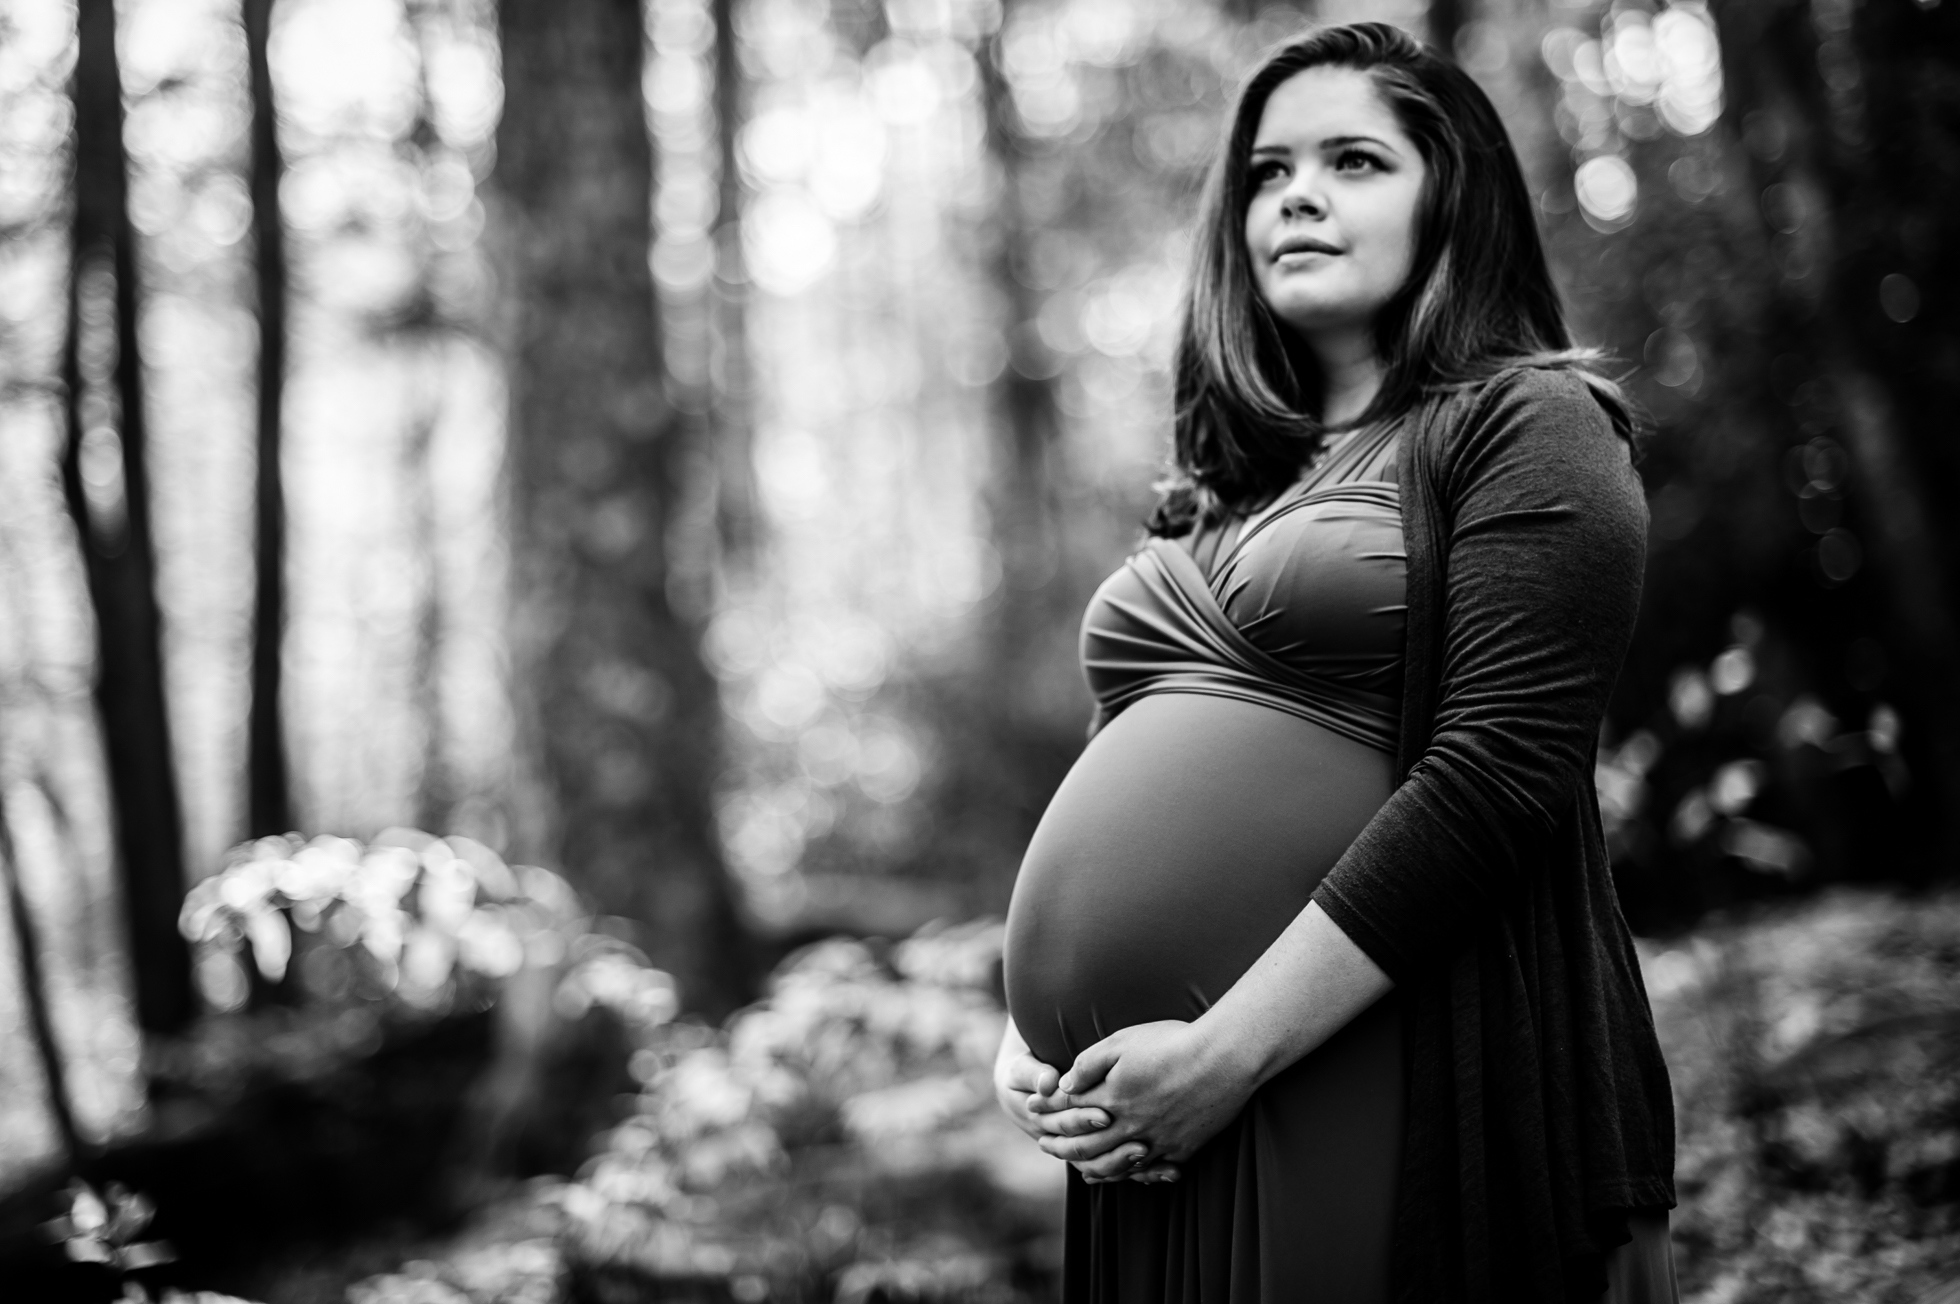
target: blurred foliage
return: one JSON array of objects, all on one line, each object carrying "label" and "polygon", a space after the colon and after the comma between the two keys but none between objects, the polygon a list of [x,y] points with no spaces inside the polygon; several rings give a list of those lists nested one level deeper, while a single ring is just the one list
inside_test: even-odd
[{"label": "blurred foliage", "polygon": [[989,1071],[1004,1017],[998,996],[1001,925],[985,920],[956,927],[931,927],[893,946],[836,938],[799,951],[777,968],[765,998],[716,1030],[690,1021],[645,1028],[631,1065],[642,1090],[573,1183],[541,1188],[534,1199],[557,1218],[554,1241],[528,1241],[501,1272],[488,1270],[480,1247],[366,1281],[349,1293],[350,1304],[501,1302],[562,1272],[580,1296],[618,1300],[684,1298],[866,1301],[872,1299],[1006,1301],[1043,1296],[1059,1264],[1061,1169],[1018,1134],[993,1105]]},{"label": "blurred foliage", "polygon": [[156,1214],[150,1200],[112,1181],[99,1195],[87,1182],[75,1181],[68,1189],[69,1211],[46,1227],[47,1234],[61,1242],[65,1253],[73,1262],[103,1264],[118,1273],[127,1273],[171,1262],[176,1254],[167,1242],[139,1240]]},{"label": "blurred foliage", "polygon": [[325,835],[306,841],[295,835],[261,838],[234,849],[222,870],[198,883],[186,897],[179,926],[196,947],[199,991],[214,1010],[228,1013],[245,1007],[253,991],[247,956],[261,983],[276,987],[292,976],[306,1001],[323,1005],[391,1000],[408,1009],[440,1012],[458,1001],[481,1009],[498,984],[526,965],[561,965],[588,924],[575,894],[560,876],[532,867],[509,868],[497,854],[467,838],[440,839],[413,829],[390,829],[367,843]]},{"label": "blurred foliage", "polygon": [[[535,1188],[532,1213],[501,1252],[472,1232],[461,1246],[357,1285],[349,1304],[491,1304],[568,1299],[1003,1300],[1041,1296],[1058,1264],[1059,1170],[1000,1119],[991,1104],[986,1069],[1000,1016],[994,988],[999,926],[985,921],[881,947],[840,939],[808,947],[777,970],[767,999],[716,1031],[684,1022],[649,1030],[633,1059],[643,1089],[575,1182]],[[1642,963],[1678,1096],[1680,1205],[1672,1218],[1683,1299],[1696,1304],[1915,1304],[1960,1281],[1960,896],[1918,898],[1843,889],[1802,903],[1752,907],[1669,945],[1642,943]]]},{"label": "blurred foliage", "polygon": [[1672,1223],[1684,1298],[1711,1304],[1910,1304],[1960,1281],[1960,896],[1916,898],[1839,890],[1809,901],[1713,923],[1671,949],[1645,947],[1646,975],[1678,1100],[1680,1205]]},{"label": "blurred foliage", "polygon": [[[124,1269],[155,1268],[166,1260],[142,1257],[150,1214],[181,1256],[160,1278],[167,1285],[213,1284],[283,1299],[260,1286],[306,1275],[325,1246],[355,1262],[379,1227],[393,1257],[406,1227],[434,1227],[508,1189],[514,1176],[575,1168],[624,1086],[629,1052],[676,1013],[675,983],[629,941],[627,921],[596,917],[558,874],[506,863],[482,845],[401,828],[367,841],[273,836],[242,845],[186,899],[181,923],[198,951],[198,983],[209,1012],[181,1036],[152,1039],[144,1049],[153,1123],[142,1136],[81,1160],[81,1172],[111,1193],[106,1201],[81,1187],[61,1196],[66,1259]],[[12,1242],[0,1243],[0,1277],[93,1299],[87,1279]],[[13,1202],[41,1199],[30,1185]]]},{"label": "blurred foliage", "polygon": [[198,883],[185,900],[180,926],[195,946],[197,985],[212,1014],[180,1037],[151,1047],[153,1079],[207,1098],[234,1097],[256,1081],[315,1081],[380,1048],[391,1033],[442,1018],[496,1010],[497,1041],[507,1074],[530,1072],[553,1028],[576,1023],[598,1006],[629,1028],[654,1027],[672,1018],[678,1008],[674,982],[619,933],[631,931],[626,921],[595,919],[564,878],[536,866],[510,866],[482,844],[398,827],[366,843],[326,835],[266,837],[235,847],[224,870]]},{"label": "blurred foliage", "polygon": [[1652,517],[1645,611],[1611,711],[1609,733],[1601,780],[1624,898],[1637,929],[1672,931],[1731,900],[1813,891],[1822,883],[1882,879],[1916,885],[1951,871],[1953,860],[1952,550],[1937,505],[1955,486],[1942,432],[1960,377],[1945,296],[1921,289],[1955,280],[1937,237],[1960,195],[1954,14],[1931,4],[1749,1],[1564,12],[1541,32],[1516,32],[1508,47],[1551,78],[1550,117],[1562,149],[1540,195],[1555,265],[1584,335],[1614,352],[1654,421],[1642,453]]},{"label": "blurred foliage", "polygon": [[348,1289],[346,1304],[557,1304],[565,1298],[566,1275],[561,1252],[551,1239],[533,1239],[481,1247],[448,1255],[441,1260],[415,1259],[397,1272],[374,1275]]},{"label": "blurred foliage", "polygon": [[1899,877],[1907,843],[1899,805],[1910,779],[1899,753],[1901,722],[1896,710],[1880,701],[1861,718],[1842,722],[1819,698],[1799,648],[1753,613],[1743,610],[1729,620],[1730,642],[1705,663],[1676,666],[1657,707],[1628,731],[1605,730],[1595,775],[1603,822],[1618,874],[1622,901],[1636,932],[1664,932],[1734,900],[1811,892],[1821,882]]},{"label": "blurred foliage", "polygon": [[[153,1298],[147,1285],[129,1275],[175,1262],[177,1255],[168,1242],[142,1239],[157,1211],[150,1200],[116,1182],[109,1182],[100,1193],[86,1181],[72,1181],[65,1193],[69,1210],[42,1229],[50,1238],[60,1242],[67,1257],[74,1263],[100,1265],[121,1283],[124,1304],[148,1304]],[[248,1304],[252,1302],[215,1292],[166,1289],[156,1298],[160,1304]]]},{"label": "blurred foliage", "polygon": [[1003,1018],[997,994],[1000,926],[985,920],[956,929],[928,930],[885,951],[841,938],[809,947],[779,967],[764,1001],[736,1016],[722,1032],[675,1024],[635,1057],[634,1071],[645,1083],[634,1115],[612,1131],[577,1183],[561,1192],[571,1256],[583,1271],[606,1276],[747,1281],[739,1298],[866,1299],[874,1289],[914,1292],[917,1298],[1012,1299],[1014,1283],[1054,1267],[1053,1223],[1060,1171],[1014,1131],[993,1104],[989,1073]]}]

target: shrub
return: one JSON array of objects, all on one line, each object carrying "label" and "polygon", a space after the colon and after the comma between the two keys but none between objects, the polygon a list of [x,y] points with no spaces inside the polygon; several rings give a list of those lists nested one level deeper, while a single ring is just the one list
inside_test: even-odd
[{"label": "shrub", "polygon": [[1676,1090],[1678,1114],[1676,1253],[1685,1298],[1710,1304],[1905,1304],[1960,1276],[1960,895],[1919,898],[1841,890],[1803,903],[1712,924],[1672,947],[1647,946],[1646,974]]}]

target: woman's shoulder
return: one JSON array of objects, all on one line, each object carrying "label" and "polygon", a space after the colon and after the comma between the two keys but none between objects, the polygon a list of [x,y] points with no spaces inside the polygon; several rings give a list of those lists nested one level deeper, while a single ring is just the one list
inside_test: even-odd
[{"label": "woman's shoulder", "polygon": [[1520,363],[1434,394],[1425,422],[1429,454],[1443,467],[1460,466],[1466,458],[1476,461],[1511,454],[1536,457],[1552,449],[1575,455],[1589,454],[1630,465],[1633,423],[1630,409],[1614,384],[1576,364]]},{"label": "woman's shoulder", "polygon": [[1603,396],[1584,372],[1574,366],[1522,365],[1508,368],[1448,396],[1425,431],[1425,444],[1412,468],[1444,519],[1456,520],[1459,511],[1516,507],[1535,502],[1584,502],[1602,518],[1645,536],[1645,495],[1633,463],[1632,448],[1611,408],[1612,396]]},{"label": "woman's shoulder", "polygon": [[1575,363],[1520,363],[1505,367],[1460,388],[1454,397],[1458,428],[1499,428],[1521,424],[1577,429],[1615,434],[1619,409],[1626,407],[1615,384]]}]

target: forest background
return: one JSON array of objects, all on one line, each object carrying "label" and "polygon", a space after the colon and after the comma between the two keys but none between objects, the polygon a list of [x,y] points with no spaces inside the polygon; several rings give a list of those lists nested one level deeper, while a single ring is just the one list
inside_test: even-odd
[{"label": "forest background", "polygon": [[[676,1084],[774,1017],[776,1064],[841,1020],[878,1041],[859,998],[897,1001],[883,1077],[830,1086],[811,1144],[892,1153],[881,1118],[944,1134],[996,1013],[987,958],[1024,841],[1081,744],[1090,706],[1074,657],[1085,598],[1133,545],[1168,444],[1168,364],[1195,200],[1233,85],[1257,52],[1310,21],[1386,19],[1431,39],[1490,91],[1518,147],[1568,306],[1650,414],[1642,464],[1653,520],[1641,627],[1602,735],[1596,777],[1620,890],[1658,1001],[1693,1004],[1671,1036],[1688,1148],[1747,1189],[1690,1237],[1689,1277],[1739,1299],[1765,1218],[1797,1282],[1859,1211],[1896,1205],[1874,1291],[1960,1269],[1947,1223],[1960,1189],[1960,1115],[1943,1096],[1848,1123],[1816,1093],[1869,1085],[1816,1062],[1946,1064],[1954,1049],[1953,873],[1960,842],[1960,682],[1955,681],[1960,316],[1960,15],[1938,0],[1333,0],[1303,5],[1077,0],[10,0],[0,4],[0,1082],[0,1174],[24,1228],[72,1173],[114,1177],[140,1152],[156,1191],[262,1081],[404,1080],[424,1051],[462,1066],[431,1090],[497,1139],[468,1182],[405,1179],[408,1226],[452,1226],[527,1173],[585,1173],[546,1203],[577,1225],[581,1189],[650,1219],[603,1253],[552,1224],[553,1274],[629,1259],[656,1278],[653,1227],[720,1224],[646,1192],[647,1153],[686,1169],[715,1127],[743,1134],[758,1182],[800,1171],[799,1134],[756,1080],[701,1091],[751,1103],[640,1144],[615,1116],[685,1116]],[[824,1292],[941,1297],[876,1263],[980,1263],[972,1290],[1043,1290],[1043,1180],[1008,1177],[1035,1204],[979,1248],[857,1220],[774,1230]],[[679,1275],[779,1293],[788,1277],[739,1248]],[[179,1206],[185,1263],[250,1283],[284,1279],[229,1259]],[[536,1105],[568,1063],[590,1102],[547,1129]],[[105,1279],[158,1267],[122,1255],[138,1218],[92,1262]],[[642,1184],[592,1182],[593,1165],[626,1153]]]}]

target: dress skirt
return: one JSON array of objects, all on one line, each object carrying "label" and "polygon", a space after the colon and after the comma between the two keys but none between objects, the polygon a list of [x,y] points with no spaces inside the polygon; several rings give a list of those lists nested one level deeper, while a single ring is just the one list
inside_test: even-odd
[{"label": "dress skirt", "polygon": [[1280,1300],[1357,1304],[1385,1304],[1389,1297],[1390,1235],[1402,1123],[1401,1016],[1392,997],[1371,1008],[1314,1053],[1261,1088],[1238,1118],[1185,1165],[1179,1182],[1086,1184],[1070,1170],[1063,1299],[1068,1304],[1266,1304]]}]

